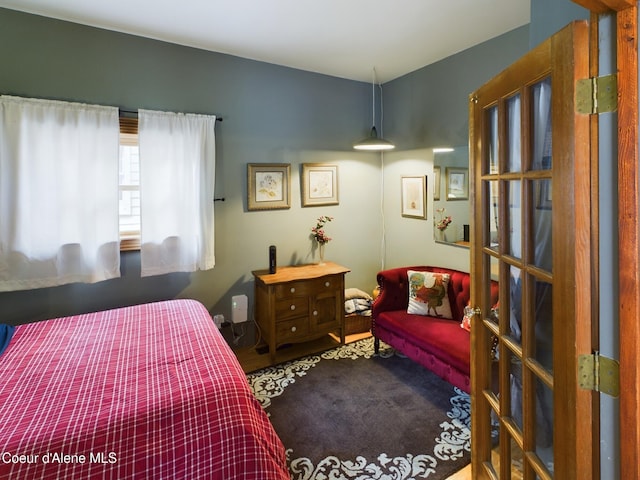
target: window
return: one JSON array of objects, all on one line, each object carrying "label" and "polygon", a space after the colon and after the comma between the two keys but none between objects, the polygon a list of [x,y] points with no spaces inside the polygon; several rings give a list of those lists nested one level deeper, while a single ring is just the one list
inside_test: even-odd
[{"label": "window", "polygon": [[[119,194],[119,229],[120,251],[141,250],[142,276],[179,271],[206,270],[214,266],[213,237],[214,214],[213,210],[215,159],[215,117],[195,114],[179,114],[138,110],[139,117],[120,117]],[[153,159],[153,168],[141,169],[139,148],[144,151],[143,157]],[[145,248],[141,244],[141,229],[144,214]],[[177,240],[181,246],[177,251],[173,245]],[[148,208],[142,209],[143,199]],[[144,199],[141,193],[144,187]],[[156,213],[161,209],[162,215]]]},{"label": "window", "polygon": [[122,251],[135,250],[140,249],[140,169],[138,139],[138,122],[136,118],[120,117],[120,124],[119,182],[119,231]]}]

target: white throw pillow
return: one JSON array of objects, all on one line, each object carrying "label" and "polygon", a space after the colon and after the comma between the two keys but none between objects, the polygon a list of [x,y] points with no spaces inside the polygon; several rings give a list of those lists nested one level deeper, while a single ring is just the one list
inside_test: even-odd
[{"label": "white throw pillow", "polygon": [[452,314],[448,296],[448,284],[451,277],[447,274],[408,270],[409,290],[409,300],[407,313],[452,319]]}]

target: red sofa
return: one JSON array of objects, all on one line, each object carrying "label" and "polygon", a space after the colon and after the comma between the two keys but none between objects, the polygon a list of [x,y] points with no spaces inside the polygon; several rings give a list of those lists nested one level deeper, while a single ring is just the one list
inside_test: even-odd
[{"label": "red sofa", "polygon": [[[470,392],[470,333],[461,327],[465,307],[470,301],[470,277],[468,273],[450,269],[427,266],[414,266],[397,268],[381,271],[377,276],[380,293],[372,305],[372,332],[374,336],[374,349],[378,353],[380,340],[385,342],[396,350],[422,365],[450,383],[466,392]],[[450,274],[450,278],[447,289],[447,294],[451,310],[451,319],[427,315],[419,315],[407,313],[409,301],[408,270]],[[498,297],[498,283],[492,282],[491,291],[492,303],[496,304]]]}]

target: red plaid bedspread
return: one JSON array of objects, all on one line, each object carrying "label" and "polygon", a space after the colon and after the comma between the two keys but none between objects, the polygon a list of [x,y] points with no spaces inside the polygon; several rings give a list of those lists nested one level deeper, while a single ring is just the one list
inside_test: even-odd
[{"label": "red plaid bedspread", "polygon": [[250,391],[246,378],[234,355],[216,328],[204,306],[193,300],[174,300],[45,321],[18,326],[10,345],[0,359],[0,479],[22,480],[33,479],[233,479],[288,479],[284,449],[263,410]]}]

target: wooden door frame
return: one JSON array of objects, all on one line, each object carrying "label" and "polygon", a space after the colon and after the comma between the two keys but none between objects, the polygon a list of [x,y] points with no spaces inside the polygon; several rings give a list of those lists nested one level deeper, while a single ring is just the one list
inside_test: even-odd
[{"label": "wooden door frame", "polygon": [[636,459],[631,461],[620,461],[621,478],[640,478],[640,466],[636,460],[640,457],[640,337],[640,240],[640,229],[638,221],[640,195],[638,177],[640,171],[638,159],[638,11],[637,0],[572,0],[592,12],[592,23],[597,21],[597,15],[616,13],[616,32],[618,103],[618,202],[619,250],[619,289],[620,383],[623,387],[620,396],[620,459]]}]

